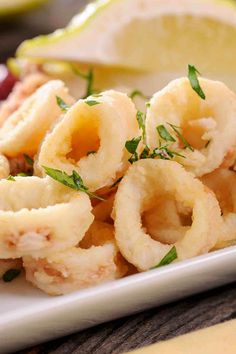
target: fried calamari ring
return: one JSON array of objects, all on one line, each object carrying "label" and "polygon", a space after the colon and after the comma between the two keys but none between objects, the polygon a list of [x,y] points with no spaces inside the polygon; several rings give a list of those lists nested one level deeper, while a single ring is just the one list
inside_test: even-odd
[{"label": "fried calamari ring", "polygon": [[146,229],[147,233],[155,240],[159,241],[166,244],[172,244],[176,242],[183,237],[189,228],[188,223],[191,225],[190,218],[191,220],[191,214],[184,215],[179,212],[177,202],[167,196],[163,196],[165,197],[158,198],[155,203],[155,207],[148,211],[143,214],[143,224]]},{"label": "fried calamari ring", "polygon": [[147,270],[158,264],[161,260],[170,250],[172,246],[153,240],[145,231],[142,227],[142,214],[155,206],[155,200],[164,195],[172,197],[186,208],[191,208],[192,212],[192,224],[189,230],[175,244],[178,255],[178,261],[208,252],[216,243],[222,230],[222,222],[218,203],[212,192],[206,189],[202,183],[193,177],[190,173],[186,172],[182,166],[175,162],[159,160],[148,159],[146,160],[141,160],[131,166],[119,186],[116,196],[114,205],[115,227],[115,236],[119,248],[124,258],[137,267],[141,271]]},{"label": "fried calamari ring", "polygon": [[[113,91],[107,91],[96,97],[90,97],[85,100],[79,100],[67,113],[64,118],[53,130],[46,138],[41,147],[38,158],[38,167],[45,166],[58,169],[70,173],[75,170],[80,174],[85,184],[91,191],[95,191],[103,187],[111,185],[115,180],[118,173],[126,169],[128,165],[128,158],[129,154],[125,148],[125,142],[139,134],[138,124],[136,118],[136,111],[133,102],[129,99],[127,95]],[[89,100],[92,102],[90,105]]]},{"label": "fried calamari ring", "polygon": [[236,243],[236,173],[232,171],[225,169],[218,169],[210,174],[206,175],[201,179],[204,184],[214,192],[218,201],[220,205],[224,222],[224,232],[222,236],[218,241],[216,248],[221,248]]},{"label": "fried calamari ring", "polygon": [[48,81],[49,81],[49,77],[41,73],[37,72],[38,73],[31,73],[26,76],[22,81],[16,83],[12,91],[8,97],[3,103],[0,108],[0,128],[9,116],[19,108],[26,98],[33,94],[37,89]]},{"label": "fried calamari ring", "polygon": [[1,180],[0,183],[0,259],[17,258],[25,255],[44,256],[52,252],[64,250],[77,244],[83,237],[92,222],[94,217],[91,212],[92,207],[88,196],[84,193],[72,192],[66,187],[55,182],[51,181],[47,178],[41,179],[37,177],[16,177],[15,181]]},{"label": "fried calamari ring", "polygon": [[39,88],[35,93],[25,100],[18,110],[13,113],[5,122],[0,129],[0,151],[9,157],[13,157],[25,153],[33,156],[37,151],[39,145],[47,132],[55,121],[59,118],[62,113],[60,108],[57,104],[56,100],[56,96],[61,97],[66,103],[70,104],[74,102],[63,82],[58,80],[48,82]]},{"label": "fried calamari ring", "polygon": [[127,273],[128,268],[126,263],[121,256],[117,247],[114,242],[114,229],[111,225],[95,221],[91,226],[85,237],[80,244],[81,249],[75,247],[65,251],[51,255],[46,258],[35,259],[31,257],[24,257],[24,265],[26,272],[26,279],[37,287],[51,295],[60,295],[84,288],[90,287],[104,282],[113,280],[123,276]]},{"label": "fried calamari ring", "polygon": [[[184,78],[173,81],[161,91],[155,94],[151,100],[147,113],[146,127],[147,135],[147,143],[153,149],[157,147],[159,138],[156,128],[160,125],[164,125],[171,135],[176,138],[176,142],[168,142],[170,149],[175,150],[182,149],[181,152],[186,158],[176,157],[177,161],[181,162],[186,168],[197,176],[201,176],[211,172],[222,165],[229,166],[234,163],[236,151],[236,126],[235,122],[236,112],[236,95],[227,88],[223,83],[200,78],[199,82],[206,96],[206,100],[201,99],[193,90],[188,79]],[[182,135],[194,149],[192,152],[189,148],[183,149],[183,144],[169,124],[174,124]]]},{"label": "fried calamari ring", "polygon": [[5,260],[0,260],[0,278],[2,278],[5,273],[9,270],[12,269],[17,270],[21,270],[22,268],[22,260],[20,259],[3,259]]},{"label": "fried calamari ring", "polygon": [[103,201],[99,203],[94,207],[92,212],[95,217],[95,220],[104,222],[108,222],[111,221],[111,215],[113,207],[115,196],[115,194],[111,194],[110,196]]},{"label": "fried calamari ring", "polygon": [[9,176],[10,172],[10,165],[7,158],[3,155],[0,154],[0,179],[7,178]]}]

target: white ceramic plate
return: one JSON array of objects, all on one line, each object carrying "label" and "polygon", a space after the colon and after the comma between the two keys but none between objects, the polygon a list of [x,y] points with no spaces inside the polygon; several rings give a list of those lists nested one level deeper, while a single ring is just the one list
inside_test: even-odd
[{"label": "white ceramic plate", "polygon": [[50,297],[27,284],[22,277],[8,284],[0,283],[0,353],[8,353],[45,341],[93,326],[103,322],[137,312],[172,301],[236,280],[236,246],[232,247],[186,261],[170,265],[162,268],[131,276],[89,289],[58,297]]}]

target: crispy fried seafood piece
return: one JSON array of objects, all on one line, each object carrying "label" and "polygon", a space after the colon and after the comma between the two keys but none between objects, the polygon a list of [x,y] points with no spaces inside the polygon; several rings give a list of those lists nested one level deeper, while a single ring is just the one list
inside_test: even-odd
[{"label": "crispy fried seafood piece", "polygon": [[[206,96],[206,100],[202,100],[193,90],[187,77],[172,81],[167,87],[154,95],[150,102],[150,106],[147,111],[146,127],[147,135],[147,143],[153,149],[157,147],[159,138],[156,127],[163,124],[176,142],[168,142],[171,150],[175,150],[182,153],[186,158],[176,157],[176,160],[182,164],[196,176],[202,176],[213,171],[222,165],[229,167],[234,163],[236,154],[236,95],[227,88],[223,83],[200,78],[200,84]],[[176,130],[183,136],[192,147],[194,151],[189,148],[184,148],[183,140],[180,139]],[[175,125],[174,129],[169,124]]]},{"label": "crispy fried seafood piece", "polygon": [[136,118],[136,111],[133,102],[129,99],[127,95],[113,91],[107,91],[96,97],[91,96],[85,100],[79,100],[66,114],[63,120],[59,122],[50,134],[46,138],[41,147],[38,158],[38,167],[45,166],[58,169],[70,173],[75,170],[80,174],[85,184],[91,191],[95,191],[103,187],[111,185],[115,180],[118,173],[125,170],[128,166],[128,158],[129,154],[125,148],[126,141],[138,135],[139,131],[138,124]]},{"label": "crispy fried seafood piece", "polygon": [[70,104],[74,102],[73,98],[69,94],[67,89],[62,81],[56,80],[52,80],[40,87],[35,93],[25,100],[18,110],[13,113],[5,122],[0,129],[0,152],[1,152],[10,157],[14,157],[20,154],[25,153],[33,156],[37,151],[38,147],[45,135],[52,125],[61,115],[61,110],[56,101],[56,96],[61,97],[66,103]]},{"label": "crispy fried seafood piece", "polygon": [[152,239],[142,226],[142,215],[155,206],[156,200],[164,195],[174,198],[177,202],[182,204],[184,208],[191,209],[192,215],[192,223],[189,229],[184,233],[183,237],[177,240],[174,244],[177,250],[178,260],[181,260],[205,253],[214,247],[223,229],[219,205],[213,193],[209,190],[198,180],[193,177],[190,173],[186,172],[182,166],[173,161],[168,161],[148,159],[146,160],[141,160],[131,166],[126,175],[120,184],[117,192],[114,205],[115,227],[115,236],[119,249],[124,257],[141,271],[145,271],[158,264],[161,260],[170,250],[172,246]]},{"label": "crispy fried seafood piece", "polygon": [[25,99],[33,94],[37,89],[48,81],[49,81],[49,78],[45,75],[41,73],[30,73],[32,74],[26,76],[23,80],[17,83],[14,87],[12,92],[4,103],[1,105],[0,110],[0,127],[1,127],[8,117],[19,108]]},{"label": "crispy fried seafood piece", "polygon": [[225,169],[218,169],[210,174],[206,175],[201,179],[204,184],[212,190],[215,194],[219,202],[221,209],[224,222],[224,232],[222,236],[218,241],[216,248],[220,248],[228,246],[236,243],[236,173],[232,171]]},{"label": "crispy fried seafood piece", "polygon": [[9,270],[11,269],[15,269],[20,270],[22,267],[22,260],[20,259],[3,259],[5,260],[0,260],[0,278],[2,278],[5,273]]},{"label": "crispy fried seafood piece", "polygon": [[92,207],[88,196],[84,193],[72,192],[66,187],[50,180],[47,178],[41,179],[37,177],[16,177],[15,181],[1,180],[0,183],[0,259],[17,258],[26,255],[32,255],[36,257],[43,257],[51,253],[69,248],[76,245],[81,240],[88,229],[94,218],[91,212]]},{"label": "crispy fried seafood piece", "polygon": [[5,156],[0,154],[0,179],[7,178],[9,176],[10,172],[10,165],[6,157]]},{"label": "crispy fried seafood piece", "polygon": [[113,280],[123,276],[127,273],[128,268],[125,262],[122,258],[117,247],[114,242],[114,229],[111,225],[99,222],[94,222],[85,236],[86,240],[84,240],[79,244],[86,248],[72,248],[63,252],[53,254],[46,258],[35,259],[31,257],[24,257],[24,265],[26,272],[26,279],[32,283],[37,287],[51,295],[60,295],[84,288],[90,287],[104,282]]},{"label": "crispy fried seafood piece", "polygon": [[155,207],[148,211],[143,213],[142,219],[145,226],[147,232],[153,239],[165,244],[172,244],[180,240],[189,229],[192,223],[191,216],[191,208],[185,211],[181,212],[178,207],[178,203],[174,200],[166,196],[157,199],[155,203]]}]

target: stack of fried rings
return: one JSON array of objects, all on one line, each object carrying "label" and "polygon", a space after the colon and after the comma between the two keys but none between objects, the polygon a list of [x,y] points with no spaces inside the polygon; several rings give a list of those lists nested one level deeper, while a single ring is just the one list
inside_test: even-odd
[{"label": "stack of fried rings", "polygon": [[[133,102],[125,93],[108,91],[75,102],[62,81],[49,80],[23,101],[19,108],[6,119],[0,129],[0,275],[12,268],[24,268],[27,280],[40,289],[52,295],[58,295],[88,287],[138,272],[146,271],[158,265],[175,245],[178,261],[199,255],[236,243],[236,176],[234,170],[236,155],[236,95],[222,83],[200,78],[200,84],[206,95],[206,100],[202,100],[193,90],[187,78],[182,78],[172,82],[161,91],[156,93],[147,106],[145,129],[137,118],[137,111]],[[44,166],[52,169],[62,171],[68,176],[75,172],[80,176],[86,189],[81,191],[70,188],[46,175]],[[22,161],[25,155],[34,161],[32,176],[20,175],[26,168]],[[146,147],[158,153],[141,158],[140,153]],[[132,152],[127,147],[127,141],[132,145],[139,141],[131,160]],[[167,155],[160,154],[166,147],[175,154]],[[146,133],[145,139],[141,140],[144,129]],[[166,135],[160,134],[159,126]],[[13,158],[17,169],[13,168]],[[5,101],[4,110],[9,102]]]}]

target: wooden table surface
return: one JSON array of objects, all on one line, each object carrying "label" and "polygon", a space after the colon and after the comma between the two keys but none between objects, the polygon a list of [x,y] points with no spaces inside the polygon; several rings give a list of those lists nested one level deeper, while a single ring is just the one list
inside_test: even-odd
[{"label": "wooden table surface", "polygon": [[[101,354],[119,354],[137,348],[192,331],[198,329],[222,322],[236,317],[236,283],[225,287],[192,297],[181,301],[157,308],[135,315],[111,322],[59,339],[19,352],[18,354]],[[49,5],[28,15],[13,21],[6,23],[0,23],[0,61],[4,61],[8,57],[13,55],[16,47],[23,39],[31,37],[41,33],[46,33],[51,31],[55,28],[62,27],[66,24],[73,14],[77,12],[88,1],[84,0],[51,0]]]}]

